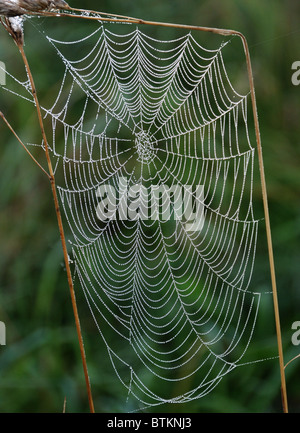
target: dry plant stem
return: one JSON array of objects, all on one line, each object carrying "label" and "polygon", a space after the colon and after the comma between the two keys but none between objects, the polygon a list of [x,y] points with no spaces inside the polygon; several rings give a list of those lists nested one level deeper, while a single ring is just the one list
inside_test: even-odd
[{"label": "dry plant stem", "polygon": [[2,112],[0,112],[0,116],[3,120],[12,133],[32,159],[37,165],[47,176],[50,181],[50,176],[49,174],[40,164],[31,153],[27,148],[26,146],[21,140],[16,133],[11,125],[6,118]]},{"label": "dry plant stem", "polygon": [[64,398],[63,409],[63,413],[66,413],[66,397]]},{"label": "dry plant stem", "polygon": [[[149,21],[136,18],[124,17],[112,14],[109,16],[116,16],[119,18],[111,18],[95,16],[90,16],[74,14],[67,13],[61,12],[56,13],[52,12],[43,12],[42,15],[51,17],[59,17],[76,18],[89,20],[101,22],[116,23],[123,23],[145,25],[149,25],[161,27],[165,27],[182,29],[204,31],[223,35],[228,36],[238,34],[238,32],[231,30],[214,28],[188,25],[169,23]],[[31,13],[27,15],[40,15],[42,14],[33,14]],[[92,11],[90,12],[96,15],[96,12]],[[84,12],[85,10],[79,9],[79,11]],[[69,8],[71,10],[76,11],[76,9]],[[100,14],[103,12],[97,12]],[[110,15],[105,13],[104,15]]]},{"label": "dry plant stem", "polygon": [[112,17],[126,19],[124,20],[136,21],[136,18],[129,17],[127,16],[114,14],[110,14],[105,12],[100,11],[102,12],[91,10],[82,9],[74,8],[69,6],[68,10],[75,12],[77,12],[87,14],[87,13],[94,14],[100,14],[100,15]]},{"label": "dry plant stem", "polygon": [[251,64],[250,55],[246,38],[241,33],[237,33],[242,40],[246,57],[247,66],[250,85],[251,96],[254,119],[256,137],[260,172],[265,220],[270,269],[272,289],[274,309],[277,340],[281,381],[281,391],[283,411],[288,414],[288,406],[286,385],[284,361],[282,345],[282,341],[280,319],[277,289],[275,270],[270,221],[268,205],[267,191],[262,153],[262,149],[257,109],[252,68]]},{"label": "dry plant stem", "polygon": [[17,44],[23,60],[30,81],[32,92],[36,107],[39,122],[44,143],[46,157],[49,171],[49,175],[57,219],[62,244],[63,252],[67,275],[68,282],[70,290],[72,304],[76,327],[79,343],[81,355],[85,378],[88,396],[90,411],[94,413],[94,407],[90,384],[82,335],[77,306],[74,288],[67,249],[59,203],[55,183],[55,178],[50,157],[48,144],[44,127],[41,111],[33,78],[26,55],[23,48],[23,44]]}]

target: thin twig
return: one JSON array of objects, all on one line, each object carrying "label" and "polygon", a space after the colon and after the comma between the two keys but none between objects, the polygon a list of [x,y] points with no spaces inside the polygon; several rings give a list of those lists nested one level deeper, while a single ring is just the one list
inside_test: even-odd
[{"label": "thin twig", "polygon": [[66,413],[66,397],[65,395],[63,406],[63,413]]},{"label": "thin twig", "polygon": [[69,262],[69,258],[67,250],[66,243],[60,209],[56,190],[54,174],[50,157],[48,144],[43,123],[40,106],[38,100],[35,86],[30,68],[22,45],[19,47],[31,84],[32,92],[35,102],[41,130],[44,142],[45,152],[50,174],[50,180],[58,223],[62,244],[65,263],[70,291],[73,309],[80,348],[83,365],[87,388],[90,408],[91,412],[94,412],[94,408],[87,366],[85,353],[78,312],[73,282]]},{"label": "thin twig", "polygon": [[285,368],[291,363],[298,358],[300,358],[300,354],[297,355],[289,361],[288,361],[284,367]]},{"label": "thin twig", "polygon": [[246,57],[247,67],[250,86],[253,113],[258,155],[263,203],[265,220],[266,231],[271,280],[276,329],[277,341],[279,356],[279,362],[281,381],[282,404],[284,413],[288,413],[288,407],[286,383],[284,368],[284,361],[282,343],[281,328],[276,280],[274,259],[272,242],[270,218],[268,204],[267,191],[264,168],[259,124],[257,110],[254,82],[249,50],[246,38],[243,34],[236,32],[236,33],[242,40]]},{"label": "thin twig", "polygon": [[31,87],[31,91],[35,102],[36,110],[41,131],[44,144],[46,158],[48,166],[49,172],[48,176],[50,181],[55,208],[61,240],[63,252],[71,298],[80,350],[87,390],[90,410],[93,414],[95,412],[94,407],[89,377],[88,372],[83,340],[80,323],[77,306],[74,288],[71,270],[70,268],[69,259],[60,208],[55,183],[55,178],[50,156],[48,143],[44,126],[41,110],[33,77],[23,46],[23,39],[20,35],[20,32],[16,33],[14,29],[10,26],[10,22],[6,19],[5,25],[10,34],[12,35],[22,57]]},{"label": "thin twig", "polygon": [[[41,13],[28,13],[28,15],[39,15],[51,17],[61,17],[82,19],[101,22],[116,23],[125,23],[143,25],[148,25],[181,29],[203,31],[228,36],[240,33],[233,30],[206,27],[190,25],[180,24],[161,22],[149,21],[137,18],[127,17],[121,15],[109,14],[98,12],[99,16],[95,11],[90,11],[97,16],[92,16],[81,14],[82,15],[63,12],[54,12],[44,11]],[[69,8],[72,10],[77,11],[78,9]],[[78,10],[83,12],[85,10]],[[101,14],[104,15],[106,16],[101,16]]]},{"label": "thin twig", "polygon": [[50,179],[50,175],[49,174],[40,164],[27,148],[26,146],[19,137],[16,133],[11,125],[6,118],[2,112],[0,112],[0,116],[6,124],[7,126],[22,146],[32,159],[45,174],[47,175],[48,179]]},{"label": "thin twig", "polygon": [[49,151],[48,143],[45,131],[40,107],[34,82],[30,67],[22,44],[19,49],[28,74],[29,79],[31,84],[32,94],[34,98],[40,126],[45,148],[45,152],[49,170],[51,187],[53,196],[60,234],[63,250],[63,252],[71,298],[74,315],[82,360],[86,383],[87,388],[90,411],[94,413],[94,407],[91,390],[83,341],[75,294],[71,270],[70,267],[68,254],[62,220],[56,188],[55,179],[50,156]]},{"label": "thin twig", "polygon": [[69,6],[68,10],[75,12],[79,12],[80,13],[85,15],[83,16],[88,16],[87,14],[101,15],[102,16],[119,18],[131,21],[136,21],[136,18],[126,16],[122,15],[115,14],[103,12],[101,11],[102,12],[91,10],[82,9],[74,8]]}]

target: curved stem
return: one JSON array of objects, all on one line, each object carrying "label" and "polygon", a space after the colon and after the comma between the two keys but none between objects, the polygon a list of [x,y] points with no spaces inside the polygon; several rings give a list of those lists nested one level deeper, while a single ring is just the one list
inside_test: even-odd
[{"label": "curved stem", "polygon": [[16,133],[15,131],[2,112],[0,112],[0,116],[8,127],[15,137],[19,142],[27,153],[28,153],[31,158],[40,169],[47,175],[48,179],[50,179],[50,175],[49,174],[41,165],[27,148],[26,146],[19,137]]},{"label": "curved stem", "polygon": [[283,354],[281,330],[278,299],[275,271],[274,256],[273,251],[270,220],[268,204],[267,191],[264,168],[260,132],[257,110],[253,75],[248,46],[245,36],[239,32],[235,32],[242,40],[246,57],[251,96],[255,130],[258,154],[258,159],[260,172],[262,195],[265,219],[265,223],[267,240],[270,270],[274,309],[277,340],[281,381],[282,404],[284,413],[288,413],[288,407],[286,383],[284,368],[284,359]]},{"label": "curved stem", "polygon": [[297,355],[289,361],[288,361],[284,367],[285,368],[291,363],[295,360],[300,357],[300,354]]}]

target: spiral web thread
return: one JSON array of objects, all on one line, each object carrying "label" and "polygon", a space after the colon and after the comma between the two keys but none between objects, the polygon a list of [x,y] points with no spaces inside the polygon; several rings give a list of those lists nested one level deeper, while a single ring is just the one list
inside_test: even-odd
[{"label": "spiral web thread", "polygon": [[[70,255],[76,281],[80,284],[117,376],[128,390],[128,398],[134,397],[146,407],[166,402],[183,403],[205,396],[216,387],[225,375],[241,364],[254,332],[261,295],[251,287],[259,223],[253,212],[253,181],[256,150],[249,137],[247,114],[248,95],[240,95],[233,87],[228,76],[223,55],[227,42],[214,49],[206,49],[199,44],[191,32],[172,40],[159,40],[150,36],[138,26],[123,26],[119,34],[110,26],[99,24],[96,29],[79,40],[63,41],[46,37],[64,64],[65,73],[53,104],[44,110],[46,120],[50,120],[52,132],[51,150],[62,208],[69,231]],[[171,191],[176,191],[196,208],[201,206],[203,219],[200,229],[191,229]],[[152,185],[168,185],[158,200],[153,200],[150,218],[143,206],[151,201]],[[96,213],[102,199],[105,204],[106,220]],[[114,191],[115,195],[100,196],[99,186],[103,186],[106,193]],[[160,211],[164,204],[170,212],[161,216]],[[197,195],[195,186],[203,185],[202,194]]]}]

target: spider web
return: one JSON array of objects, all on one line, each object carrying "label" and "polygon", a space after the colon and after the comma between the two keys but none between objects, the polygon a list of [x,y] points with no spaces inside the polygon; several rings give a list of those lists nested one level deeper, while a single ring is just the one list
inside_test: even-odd
[{"label": "spider web", "polygon": [[[259,222],[253,211],[253,184],[256,150],[252,145],[248,128],[248,93],[241,94],[234,89],[227,72],[224,57],[229,42],[223,42],[215,48],[203,48],[194,32],[181,33],[176,39],[158,39],[149,35],[144,27],[133,25],[109,25],[100,23],[79,39],[59,40],[45,36],[64,64],[64,73],[52,104],[42,109],[53,133],[49,141],[62,208],[69,231],[70,257],[76,282],[80,283],[85,298],[105,345],[115,372],[128,391],[128,398],[134,397],[146,407],[167,402],[184,403],[205,396],[215,388],[226,374],[242,364],[255,328],[261,295],[251,284],[255,258]],[[189,206],[190,214],[183,213],[184,205]],[[201,220],[195,219],[200,209]],[[159,195],[153,194],[163,185]]]}]

